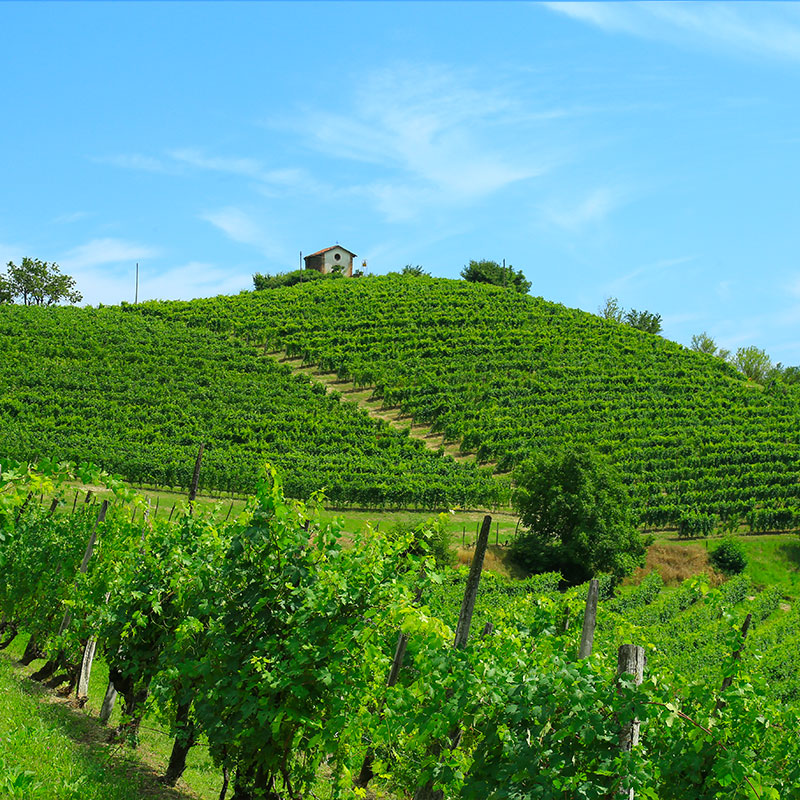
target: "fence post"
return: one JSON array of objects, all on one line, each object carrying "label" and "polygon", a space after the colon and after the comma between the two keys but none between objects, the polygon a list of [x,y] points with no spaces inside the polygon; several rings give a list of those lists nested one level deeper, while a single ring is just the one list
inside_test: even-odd
[{"label": "fence post", "polygon": [[596,624],[597,607],[599,592],[599,580],[593,578],[590,582],[586,603],[582,630],[578,658],[585,659],[591,655],[593,647],[593,641]]},{"label": "fence post", "polygon": [[[733,661],[738,661],[741,656],[749,630],[752,619],[752,614],[748,613],[741,628],[742,640],[740,646],[732,655]],[[720,691],[723,692],[731,686],[733,680],[733,676],[726,676],[723,680]],[[719,712],[724,706],[724,702],[720,696],[717,701],[714,711]]]},{"label": "fence post", "polygon": [[[628,644],[619,646],[618,656],[617,677],[627,674],[633,674],[637,686],[642,683],[645,660],[644,647]],[[631,722],[624,725],[620,732],[620,749],[624,752],[629,752],[639,743],[639,731],[640,725],[639,720],[634,718]],[[630,800],[634,800],[634,789],[622,789],[620,796]]]},{"label": "fence post", "polygon": [[[491,528],[491,515],[486,515],[481,526],[466,585],[453,644],[453,649],[463,649],[468,641],[471,623],[480,580],[481,573]],[[442,800],[443,794],[442,790],[434,790],[433,779],[429,778],[424,785],[418,787],[413,796],[413,800]],[[460,727],[456,726],[449,732],[447,747],[452,750],[458,746],[461,738]],[[437,742],[428,753],[437,757],[442,753],[442,742]]]},{"label": "fence post", "polygon": [[204,447],[204,443],[201,443],[197,455],[193,473],[192,482],[189,494],[189,514],[191,515],[193,511],[193,504],[196,498],[199,483],[199,479]]}]

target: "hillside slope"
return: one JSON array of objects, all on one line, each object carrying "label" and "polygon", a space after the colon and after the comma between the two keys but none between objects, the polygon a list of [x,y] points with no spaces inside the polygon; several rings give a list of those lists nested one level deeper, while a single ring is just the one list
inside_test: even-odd
[{"label": "hillside slope", "polygon": [[333,502],[437,508],[458,505],[484,508],[495,504],[508,493],[487,471],[437,455],[404,433],[369,418],[361,409],[349,404],[242,343],[210,331],[187,327],[182,322],[126,313],[117,308],[47,308],[0,306],[0,455],[27,461],[45,456],[63,460],[92,461],[131,480],[164,486],[188,486],[199,442],[206,446],[200,485],[210,489],[252,492],[261,466],[268,460],[282,471],[288,494],[304,498],[322,487]]},{"label": "hillside slope", "polygon": [[536,448],[567,441],[589,442],[615,461],[632,490],[641,520],[652,525],[694,524],[701,515],[737,520],[750,514],[752,523],[763,528],[796,526],[800,492],[800,393],[792,387],[751,385],[728,364],[656,336],[583,312],[496,287],[448,280],[391,275],[353,280],[333,280],[229,297],[128,307],[127,313],[184,320],[188,325],[229,333],[266,349],[278,349],[363,386],[371,386],[388,407],[398,405],[415,420],[427,422],[483,461],[494,460],[502,471],[510,469]]}]

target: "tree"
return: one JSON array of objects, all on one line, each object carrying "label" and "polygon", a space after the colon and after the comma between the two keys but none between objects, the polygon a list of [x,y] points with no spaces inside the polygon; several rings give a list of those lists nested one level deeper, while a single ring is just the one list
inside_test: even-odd
[{"label": "tree", "polygon": [[662,330],[661,319],[661,315],[647,311],[639,311],[632,309],[625,314],[624,319],[625,323],[637,329],[648,333],[657,334]]},{"label": "tree", "polygon": [[750,380],[759,383],[763,383],[769,375],[772,369],[772,364],[769,356],[765,351],[754,346],[751,346],[737,349],[736,353],[732,360],[733,365],[746,377]]},{"label": "tree", "polygon": [[729,359],[730,355],[730,351],[726,349],[718,347],[713,339],[705,331],[692,336],[691,347],[693,351],[707,354],[715,356],[725,361]]},{"label": "tree", "polygon": [[401,274],[405,276],[418,277],[430,277],[430,273],[424,270],[421,265],[417,265],[413,266],[410,264],[406,264],[402,269]]},{"label": "tree", "polygon": [[617,322],[623,322],[624,311],[616,297],[607,297],[603,306],[599,307],[599,314],[602,318],[616,321]]},{"label": "tree", "polygon": [[486,283],[494,285],[512,288],[521,293],[525,294],[530,290],[531,282],[527,280],[521,270],[515,271],[511,265],[503,266],[496,262],[487,260],[477,261],[471,260],[468,265],[463,268],[460,274],[463,279],[469,282]]},{"label": "tree", "polygon": [[608,572],[618,580],[643,563],[646,547],[634,525],[627,492],[615,470],[602,456],[586,447],[577,445],[539,454],[516,469],[513,477],[517,487],[512,500],[527,531],[517,538],[512,552],[518,563],[530,572],[560,571],[567,584],[578,584],[601,572]]},{"label": "tree", "polygon": [[0,276],[0,302],[13,302],[14,298],[20,298],[24,305],[52,306],[64,300],[70,303],[79,303],[83,297],[75,288],[75,279],[60,272],[59,266],[54,262],[44,262],[38,259],[23,258],[20,266],[8,261],[6,276]]}]

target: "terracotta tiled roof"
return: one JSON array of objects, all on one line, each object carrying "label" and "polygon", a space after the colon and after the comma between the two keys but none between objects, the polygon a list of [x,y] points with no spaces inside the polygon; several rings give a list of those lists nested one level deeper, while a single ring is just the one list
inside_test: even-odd
[{"label": "terracotta tiled roof", "polygon": [[343,250],[348,253],[354,257],[357,257],[356,254],[339,245],[334,246],[328,247],[308,255],[304,257],[304,259],[323,254],[331,250],[338,248]]}]

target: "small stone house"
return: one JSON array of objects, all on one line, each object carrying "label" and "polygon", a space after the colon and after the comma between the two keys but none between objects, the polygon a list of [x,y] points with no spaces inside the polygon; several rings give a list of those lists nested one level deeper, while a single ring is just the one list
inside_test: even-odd
[{"label": "small stone house", "polygon": [[342,275],[346,277],[352,277],[353,269],[353,261],[357,255],[338,245],[336,245],[316,252],[304,257],[305,268],[316,270],[324,274],[329,274],[335,271],[335,268],[341,268]]}]

